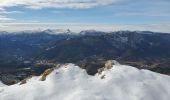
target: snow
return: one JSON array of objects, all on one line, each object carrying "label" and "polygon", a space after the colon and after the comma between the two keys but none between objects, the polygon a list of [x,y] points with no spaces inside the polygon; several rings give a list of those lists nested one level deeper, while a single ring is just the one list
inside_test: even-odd
[{"label": "snow", "polygon": [[72,31],[71,33],[69,29],[66,30],[62,29],[48,29],[43,31],[49,34],[72,34]]},{"label": "snow", "polygon": [[0,82],[0,87],[4,86],[2,82]]},{"label": "snow", "polygon": [[[56,69],[49,75],[45,81],[39,81],[40,77],[34,77],[27,81],[27,83],[22,85],[16,84],[17,85],[8,86],[4,86],[0,85],[0,100],[169,100],[170,96],[170,77],[165,75],[163,75],[146,70],[139,70],[133,67],[124,65],[114,65],[112,69],[106,70],[106,69],[100,74],[96,74],[95,76],[91,76],[87,75],[86,71],[73,64],[69,64],[57,69]],[[100,77],[104,76],[104,78]]]}]

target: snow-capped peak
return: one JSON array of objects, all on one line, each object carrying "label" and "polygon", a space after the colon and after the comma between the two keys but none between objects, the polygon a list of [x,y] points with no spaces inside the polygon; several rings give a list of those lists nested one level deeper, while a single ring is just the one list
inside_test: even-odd
[{"label": "snow-capped peak", "polygon": [[122,65],[113,65],[111,69],[106,70],[101,73],[103,74],[97,74],[94,76],[89,76],[86,72],[86,71],[73,64],[66,64],[68,65],[64,65],[58,69],[55,69],[47,76],[45,81],[40,81],[40,80],[42,76],[38,77],[34,77],[28,80],[27,83],[22,85],[18,84],[10,86],[1,86],[0,89],[0,100],[126,100],[169,100],[170,96],[170,87],[169,85],[170,81],[170,77],[165,75],[163,75],[146,70],[140,70],[130,66]]},{"label": "snow-capped peak", "polygon": [[50,34],[71,34],[72,33],[68,28],[67,30],[61,29],[48,29],[43,31]]}]

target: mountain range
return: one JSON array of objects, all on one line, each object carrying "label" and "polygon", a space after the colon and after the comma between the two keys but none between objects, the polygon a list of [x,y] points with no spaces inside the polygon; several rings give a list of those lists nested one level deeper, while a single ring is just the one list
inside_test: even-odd
[{"label": "mountain range", "polygon": [[113,59],[119,62],[119,63],[133,66],[139,69],[146,69],[164,74],[170,75],[170,33],[162,33],[146,31],[127,31],[107,32],[103,32],[92,30],[82,31],[79,33],[75,33],[68,30],[53,30],[47,29],[49,30],[37,31],[27,31],[11,33],[5,32],[0,32],[0,78],[3,83],[8,84],[12,84],[20,81],[30,76],[35,75],[39,75],[49,68],[56,66],[57,64],[72,63],[77,65],[86,70],[89,75],[94,75],[97,73],[98,69],[102,68],[107,60]]}]

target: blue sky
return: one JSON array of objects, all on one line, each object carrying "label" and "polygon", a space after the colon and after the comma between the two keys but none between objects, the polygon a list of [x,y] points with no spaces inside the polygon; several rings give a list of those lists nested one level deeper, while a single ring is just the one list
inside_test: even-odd
[{"label": "blue sky", "polygon": [[0,30],[14,31],[34,29],[43,28],[41,29],[50,28],[62,28],[64,29],[69,28],[73,30],[97,29],[105,31],[124,30],[148,30],[153,31],[170,32],[170,0],[4,0],[0,2]]}]

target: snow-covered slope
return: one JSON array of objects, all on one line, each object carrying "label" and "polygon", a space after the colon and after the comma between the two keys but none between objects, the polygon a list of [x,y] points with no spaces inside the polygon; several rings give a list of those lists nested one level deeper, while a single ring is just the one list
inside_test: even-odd
[{"label": "snow-covered slope", "polygon": [[53,71],[47,78],[45,81],[40,81],[40,77],[34,77],[29,80],[26,84],[20,85],[18,84],[10,86],[0,87],[0,100],[169,100],[170,98],[170,77],[149,71],[145,70],[139,70],[135,68],[129,66],[121,65],[114,65],[111,69],[103,71],[101,74],[97,74],[94,76],[90,76],[86,74],[85,70],[80,69],[79,67],[72,64],[69,64]]},{"label": "snow-covered slope", "polygon": [[2,82],[0,82],[0,87],[4,86]]}]

